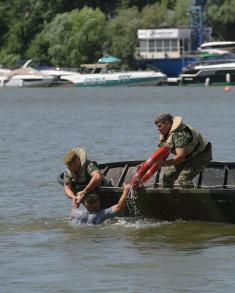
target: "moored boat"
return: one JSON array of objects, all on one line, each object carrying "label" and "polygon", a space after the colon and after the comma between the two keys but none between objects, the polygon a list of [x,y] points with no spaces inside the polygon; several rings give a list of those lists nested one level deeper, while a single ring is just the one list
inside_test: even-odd
[{"label": "moored boat", "polygon": [[[206,169],[193,179],[195,188],[183,189],[176,183],[173,189],[165,188],[162,187],[162,178],[164,171],[163,167],[148,181],[141,187],[135,190],[135,202],[129,197],[124,215],[131,216],[136,216],[136,210],[138,210],[138,216],[153,218],[160,220],[164,220],[173,221],[177,219],[235,223],[235,163],[223,162],[211,162]],[[98,164],[99,168],[103,174],[112,184],[112,186],[101,186],[100,189],[102,207],[109,207],[117,202],[123,190],[122,186],[124,182],[129,182],[136,172],[137,166],[144,161],[127,161],[125,162],[116,162],[104,164]],[[58,179],[59,183],[63,186],[63,172]],[[74,186],[74,191],[79,190],[78,186]]]},{"label": "moored boat", "polygon": [[187,84],[194,85],[235,85],[235,54],[226,52],[228,53],[216,54],[218,55],[213,57],[207,58],[202,58],[195,64],[189,65],[183,69],[179,79],[180,80],[180,84],[187,85]]},{"label": "moored boat", "polygon": [[95,87],[99,86],[103,87],[106,86],[135,85],[157,85],[166,80],[166,75],[158,71],[120,71],[116,69],[112,69],[113,64],[103,63],[97,63],[95,64],[85,64],[81,65],[80,73],[75,73],[71,75],[63,76],[62,74],[61,78],[68,81],[72,82],[75,86],[80,87],[91,87],[95,86]]},{"label": "moored boat", "polygon": [[49,65],[43,63],[38,60],[32,59],[30,59],[23,64],[22,68],[29,68],[29,67],[33,68],[45,76],[48,76],[53,79],[51,86],[71,86],[74,84],[73,83],[65,79],[61,78],[61,76],[65,76],[75,74],[77,73],[75,71],[67,70],[62,69],[57,67],[53,67]]},{"label": "moored boat", "polygon": [[216,50],[220,50],[226,52],[235,52],[235,41],[215,41],[213,42],[206,42],[200,45],[199,47],[199,51],[205,51]]},{"label": "moored boat", "polygon": [[28,68],[21,68],[14,70],[10,70],[6,72],[2,72],[1,76],[0,77],[0,87],[47,87],[51,85],[54,79],[54,77],[43,74],[40,72],[30,67],[26,67]]}]

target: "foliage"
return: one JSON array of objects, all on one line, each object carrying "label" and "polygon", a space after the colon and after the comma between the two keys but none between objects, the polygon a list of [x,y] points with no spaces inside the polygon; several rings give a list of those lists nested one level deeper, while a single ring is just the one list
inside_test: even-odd
[{"label": "foliage", "polygon": [[0,65],[4,65],[2,66],[10,68],[15,68],[17,63],[20,58],[20,55],[16,54],[10,54],[5,51],[6,50],[1,50],[0,53],[0,58],[1,62]]},{"label": "foliage", "polygon": [[[104,52],[116,55],[131,66],[137,42],[137,28],[144,28],[167,27],[187,26],[189,22],[189,16],[187,12],[192,4],[193,0],[112,0],[106,1],[100,0],[0,0],[0,63],[11,65],[18,59],[33,58],[38,58],[56,65],[71,66],[77,66],[81,63],[96,61]],[[214,35],[217,40],[235,40],[235,9],[234,0],[208,0],[205,9],[207,24],[213,28]]]},{"label": "foliage", "polygon": [[105,17],[103,13],[98,9],[94,10],[86,7],[81,10],[73,10],[73,11],[57,15],[50,24],[46,25],[45,29],[34,39],[27,53],[27,56],[32,58],[36,56],[45,61],[49,58],[52,64],[62,66],[70,66],[75,67],[82,63],[93,62],[102,54],[102,46],[104,41]]},{"label": "foliage", "polygon": [[167,26],[168,24],[168,11],[167,7],[168,5],[168,1],[163,1],[160,3],[156,3],[152,5],[146,5],[142,11],[141,15],[142,17],[143,28],[155,28],[161,26]]},{"label": "foliage", "polygon": [[235,29],[234,31],[235,23],[235,5],[234,0],[220,0],[212,1],[214,0],[209,0],[208,2],[206,12],[207,10],[207,18],[209,26],[213,27],[213,32],[215,37],[219,40],[235,40]]},{"label": "foliage", "polygon": [[182,26],[186,26],[185,27],[189,25],[189,12],[192,2],[191,0],[178,0],[175,5],[174,10],[174,15],[172,19],[173,25],[178,27]]},{"label": "foliage", "polygon": [[107,26],[106,31],[106,41],[104,45],[104,51],[110,54],[117,56],[125,63],[129,65],[133,64],[133,58],[137,44],[137,30],[142,27],[142,23],[140,19],[140,14],[137,8],[133,7],[128,9],[123,10],[119,10],[117,16],[110,21]]}]

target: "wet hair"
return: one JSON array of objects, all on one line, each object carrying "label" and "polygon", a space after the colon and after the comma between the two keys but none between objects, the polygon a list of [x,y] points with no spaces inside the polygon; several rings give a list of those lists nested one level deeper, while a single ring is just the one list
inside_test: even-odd
[{"label": "wet hair", "polygon": [[100,200],[100,199],[99,195],[95,194],[87,194],[84,200],[84,204],[86,205],[87,204],[92,204]]}]

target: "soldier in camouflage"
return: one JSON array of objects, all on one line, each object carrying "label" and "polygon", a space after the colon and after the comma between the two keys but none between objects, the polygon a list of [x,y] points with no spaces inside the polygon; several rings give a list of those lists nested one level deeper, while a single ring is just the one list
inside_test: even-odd
[{"label": "soldier in camouflage", "polygon": [[174,182],[177,180],[180,186],[184,188],[190,188],[195,187],[191,180],[204,169],[212,159],[212,147],[210,142],[205,138],[194,128],[189,125],[184,124],[181,116],[174,117],[168,113],[159,113],[155,119],[155,123],[160,133],[160,142],[158,146],[169,145],[174,156],[174,157],[165,161],[162,166],[167,166],[163,176],[163,186],[167,188],[171,188],[174,186]]},{"label": "soldier in camouflage", "polygon": [[[64,173],[64,189],[65,193],[68,198],[72,199],[73,205],[75,207],[77,207],[81,201],[82,201],[86,194],[92,191],[100,185],[102,184],[103,178],[98,168],[94,162],[87,159],[86,151],[81,148],[76,148],[74,149],[69,149],[67,153],[65,154],[64,158],[64,162],[67,168]],[[75,188],[79,188],[80,185],[84,188],[82,190],[76,193],[74,191]]]}]

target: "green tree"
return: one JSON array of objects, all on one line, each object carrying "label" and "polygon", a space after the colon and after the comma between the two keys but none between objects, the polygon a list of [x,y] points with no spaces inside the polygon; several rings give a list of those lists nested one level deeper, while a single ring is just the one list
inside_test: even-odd
[{"label": "green tree", "polygon": [[114,55],[118,57],[122,60],[124,64],[131,66],[133,64],[134,56],[135,51],[138,43],[137,40],[137,30],[142,27],[142,23],[140,17],[140,13],[136,7],[131,7],[133,8],[119,10],[117,16],[112,19],[112,20],[108,22],[106,32],[107,39],[104,45],[104,52]]},{"label": "green tree", "polygon": [[[29,44],[36,34],[40,32],[44,26],[45,22],[52,18],[56,10],[49,4],[53,1],[37,0],[38,1],[29,0],[13,0],[11,4],[5,3],[10,1],[3,1],[0,6],[5,12],[5,16],[4,20],[7,25],[8,30],[4,38],[5,40],[4,49],[8,54],[19,55],[23,58],[25,57],[25,52],[27,49]],[[58,2],[58,0],[52,2]],[[0,10],[0,16],[1,14],[1,8]]]},{"label": "green tree", "polygon": [[50,64],[51,63],[51,59],[49,55],[50,41],[48,37],[48,36],[43,33],[39,33],[36,37],[32,42],[29,47],[26,53],[26,58],[29,59],[38,59],[43,62]]},{"label": "green tree", "polygon": [[0,48],[3,44],[4,40],[4,36],[8,31],[8,23],[7,25],[9,17],[9,16],[7,12],[6,11],[8,7],[7,6],[7,5],[0,4],[0,33],[1,31],[0,36]]},{"label": "green tree", "polygon": [[235,5],[234,0],[220,0],[212,1],[214,0],[209,0],[206,7],[206,17],[208,25],[212,27],[215,38],[219,40],[235,40]]},{"label": "green tree", "polygon": [[[193,3],[193,0],[111,0],[107,1],[99,0],[0,0],[0,62],[12,64],[18,59],[37,57],[45,61],[51,61],[57,65],[75,66],[84,62],[94,62],[104,52],[116,55],[126,63],[131,64],[137,43],[137,28],[151,28],[168,26],[175,27],[189,25],[189,17],[187,13]],[[206,21],[208,25],[212,27],[215,40],[235,40],[235,9],[234,0],[208,0],[205,9]]]},{"label": "green tree", "polygon": [[102,45],[105,39],[104,31],[106,22],[104,14],[98,9],[94,10],[91,8],[84,7],[81,11],[77,10],[57,15],[52,22],[48,24],[42,32],[35,37],[26,55],[31,58],[37,57],[38,58],[43,58],[43,60],[50,59],[52,64],[60,66],[69,66],[76,67],[82,63],[93,62],[102,54]]},{"label": "green tree", "polygon": [[177,0],[174,7],[174,13],[172,19],[172,24],[170,25],[178,27],[181,26],[185,26],[185,27],[189,26],[190,21],[189,20],[189,11],[192,5],[192,0]]},{"label": "green tree", "polygon": [[168,11],[167,9],[168,5],[168,1],[166,0],[164,0],[160,3],[156,3],[152,5],[148,5],[143,8],[141,15],[143,26],[145,28],[155,28],[161,26],[167,26],[169,21],[168,18]]}]

